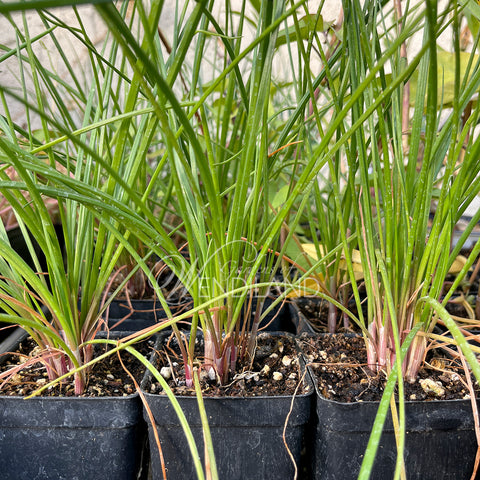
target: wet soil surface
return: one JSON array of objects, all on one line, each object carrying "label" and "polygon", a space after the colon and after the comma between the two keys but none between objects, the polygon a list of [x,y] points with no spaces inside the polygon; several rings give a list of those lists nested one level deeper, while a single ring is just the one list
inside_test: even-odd
[{"label": "wet soil surface", "polygon": [[[326,398],[341,402],[374,401],[380,400],[386,383],[386,376],[383,372],[375,373],[368,368],[366,351],[363,338],[359,336],[338,334],[312,335],[302,334],[298,339],[299,344],[317,379],[318,390]],[[445,357],[441,350],[428,351],[424,368],[419,373],[418,380],[414,383],[404,382],[406,400],[428,401],[433,400],[466,399],[471,397],[460,359]],[[480,397],[480,389],[472,374],[472,382],[474,386],[476,398]]]},{"label": "wet soil surface", "polygon": [[[257,345],[254,360],[251,364],[246,359],[237,361],[236,373],[232,374],[224,385],[220,385],[217,378],[210,379],[206,368],[201,367],[199,375],[203,396],[235,396],[239,397],[268,396],[303,394],[308,392],[310,387],[306,384],[294,338],[289,336],[279,336],[262,333],[257,336]],[[170,336],[158,347],[158,367],[171,388],[176,395],[195,396],[195,390],[186,386],[185,381],[185,371],[177,341],[174,336]],[[195,346],[196,366],[202,365],[204,344],[201,338],[197,337]],[[147,383],[146,390],[152,393],[162,393],[162,388],[157,381]]]},{"label": "wet soil surface", "polygon": [[[83,397],[124,396],[132,394],[136,391],[134,382],[127,371],[133,375],[139,385],[142,380],[145,370],[143,364],[127,352],[123,350],[120,354],[121,362],[117,353],[112,354],[94,365],[88,375],[87,387]],[[0,395],[10,395],[26,396],[32,393],[40,387],[48,383],[48,379],[44,365],[40,362],[32,363],[28,366],[22,369],[6,380],[0,380]],[[0,367],[0,374],[20,364],[26,363],[40,353],[32,339],[29,337],[20,344],[18,350],[5,362]],[[74,380],[66,379],[62,384],[58,384],[44,391],[41,396],[74,396]],[[154,344],[154,340],[150,339],[134,346],[141,353],[147,356],[151,354]],[[110,347],[103,345],[95,345],[95,356],[102,354]]]}]

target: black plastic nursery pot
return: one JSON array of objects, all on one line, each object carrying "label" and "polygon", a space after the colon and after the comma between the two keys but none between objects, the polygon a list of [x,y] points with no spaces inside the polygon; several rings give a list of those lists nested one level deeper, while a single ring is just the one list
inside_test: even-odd
[{"label": "black plastic nursery pot", "polygon": [[312,326],[307,320],[299,308],[295,300],[293,300],[288,303],[289,312],[293,323],[295,327],[295,332],[298,336],[303,333],[310,334],[316,333]]},{"label": "black plastic nursery pot", "polygon": [[[155,325],[167,319],[167,315],[158,300],[141,299],[131,300],[129,306],[127,301],[123,299],[116,299],[110,304],[108,314],[108,327],[114,331],[138,331]],[[292,321],[288,305],[284,303],[273,308],[262,321],[261,328],[267,331],[279,331],[295,333],[296,329],[295,325]],[[178,315],[192,308],[191,300],[181,304],[169,306],[173,315]],[[266,297],[261,311],[265,311],[273,303],[274,298]],[[179,322],[179,328],[189,328],[190,324],[189,319]],[[252,301],[252,308],[254,309],[258,301],[255,297]]]},{"label": "black plastic nursery pot", "polygon": [[4,480],[21,480],[44,479],[69,480],[122,479],[126,480],[146,478],[147,467],[145,463],[146,427],[142,417],[142,403],[138,393],[121,397],[35,397],[28,399],[17,396],[0,396],[0,477]]},{"label": "black plastic nursery pot", "polygon": [[[117,331],[138,331],[152,326],[166,320],[167,316],[165,311],[158,300],[148,299],[134,299],[130,300],[130,306],[126,299],[117,299],[112,301],[108,309],[108,328]],[[173,315],[177,315],[186,311],[192,307],[191,301],[183,304],[169,306]],[[180,328],[188,324],[187,320],[179,324]]]},{"label": "black plastic nursery pot", "polygon": [[[270,332],[281,332],[296,333],[296,326],[292,319],[291,313],[287,302],[279,302],[271,311],[266,314],[260,325],[261,331]],[[277,299],[274,297],[265,297],[262,309],[262,313],[266,311],[273,303]],[[255,296],[252,302],[252,311],[254,311],[258,301],[258,300]]]},{"label": "black plastic nursery pot", "polygon": [[[285,422],[292,403],[292,397],[222,398],[204,398],[210,428],[219,478],[235,480],[246,479],[273,480],[294,478],[295,467],[285,445],[286,441],[299,470],[302,470],[301,456],[306,425],[310,417],[310,404],[311,394],[298,396],[293,402],[293,409],[290,415],[284,441],[282,437]],[[153,434],[153,428],[157,429],[165,462],[168,479],[193,479],[197,478],[185,435],[174,410],[167,397],[145,393],[146,400],[155,417],[155,427],[149,425],[152,479],[163,479],[160,458]],[[193,433],[200,456],[204,453],[202,430],[196,398],[192,397],[177,398]]]},{"label": "black plastic nursery pot", "polygon": [[[406,427],[404,458],[406,477],[410,480],[457,480],[470,479],[474,470],[474,463],[477,450],[477,444],[472,406],[470,399],[458,400],[430,400],[405,401]],[[379,406],[379,401],[358,401],[349,403],[326,399],[319,387],[319,382],[313,367],[307,365],[307,369],[312,378],[316,394],[314,398],[314,416],[310,432],[312,448],[310,452],[314,480],[355,480],[358,476]],[[394,475],[397,453],[395,434],[390,411],[385,422],[370,478],[374,480],[392,479]],[[303,336],[297,338],[301,349]],[[308,336],[315,339],[319,334]],[[329,388],[336,389],[334,383]]]},{"label": "black plastic nursery pot", "polygon": [[140,473],[142,461],[143,431],[140,399],[137,393],[128,397],[85,398],[77,397],[64,398],[60,397],[34,398],[25,401],[22,397],[0,397],[0,464],[1,478],[5,480],[60,479],[70,480],[111,479],[135,479]]},{"label": "black plastic nursery pot", "polygon": [[0,322],[0,342],[4,342],[10,339],[10,342],[14,344],[17,342],[17,338],[22,334],[23,330],[16,325],[8,324],[4,322]]},{"label": "black plastic nursery pot", "polygon": [[[469,400],[426,401],[406,402],[406,431],[404,457],[407,478],[422,480],[455,480],[470,479],[473,471],[477,445],[471,404]],[[325,399],[317,390],[316,401],[317,422],[315,432],[314,478],[325,480],[354,480],[358,476],[379,404],[375,402],[341,403]],[[394,473],[397,453],[394,431],[390,415],[386,422],[370,479],[378,480],[391,479]]]},{"label": "black plastic nursery pot", "polygon": [[[296,467],[300,478],[309,478],[309,465],[305,463],[306,433],[308,423],[311,417],[313,386],[309,385],[309,392],[292,396],[224,397],[203,397],[210,429],[218,474],[219,478],[233,480],[265,480],[294,479]],[[153,480],[163,479],[161,461],[154,434],[156,428],[159,437],[168,479],[177,479],[188,480],[197,478],[192,458],[185,435],[174,409],[166,395],[145,393],[146,401],[154,419],[154,425],[150,422],[147,410],[144,408],[144,417],[148,424],[149,434],[151,474]],[[177,399],[185,415],[192,432],[203,464],[204,448],[202,428],[197,401],[195,397],[178,396]]]}]

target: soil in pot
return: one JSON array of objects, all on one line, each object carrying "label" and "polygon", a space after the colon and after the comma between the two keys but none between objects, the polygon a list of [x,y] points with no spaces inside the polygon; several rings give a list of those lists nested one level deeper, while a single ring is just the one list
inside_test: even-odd
[{"label": "soil in pot", "polygon": [[[307,362],[317,378],[317,385],[324,398],[340,402],[380,401],[387,379],[384,373],[372,373],[367,366],[367,357],[363,338],[359,336],[338,334],[327,335],[301,335],[298,340]],[[439,352],[430,351],[427,356],[424,368],[419,372],[418,382],[412,383],[404,382],[405,396],[407,400],[423,400],[427,401],[461,399],[469,398],[469,393],[463,373],[463,369],[459,360],[446,357]],[[422,387],[422,383],[426,385],[436,383],[442,388],[436,393],[426,387]],[[478,397],[480,390],[479,385],[475,383],[475,389]]]},{"label": "soil in pot", "polygon": [[[237,366],[237,373],[222,387],[201,372],[203,395],[214,447],[219,478],[264,480],[294,477],[295,468],[285,444],[287,444],[300,472],[300,478],[306,478],[304,459],[305,431],[311,412],[311,396],[313,389],[304,379],[293,336],[262,333],[258,337],[257,351],[253,365],[241,361]],[[171,405],[158,383],[149,381],[145,386],[147,402],[153,413],[169,479],[195,479],[196,475],[184,434]],[[170,369],[165,376],[178,399],[192,430],[201,457],[204,450],[202,432],[196,398],[193,390],[185,385],[184,372],[175,339],[167,338],[158,351],[159,368]],[[154,480],[162,478],[160,457],[153,436],[153,427],[149,424],[152,459],[152,475]],[[198,356],[203,351],[202,338],[197,338]],[[283,438],[287,416],[288,424]]]},{"label": "soil in pot", "polygon": [[[318,296],[302,296],[297,298],[291,299],[291,309],[296,317],[300,313],[304,317],[300,319],[296,318],[297,329],[298,333],[307,332],[315,332],[328,333],[328,318],[330,303],[329,301]],[[358,332],[359,330],[354,322],[349,319],[340,309],[337,309],[336,332],[340,332],[344,333],[351,332]],[[361,287],[359,291],[361,298],[363,315],[367,316],[367,306],[365,289]],[[356,303],[352,296],[347,301],[346,308],[356,316],[358,317]]]},{"label": "soil in pot", "polygon": [[[15,374],[7,386],[3,386],[0,397],[0,467],[2,479],[21,480],[41,479],[90,480],[110,478],[129,480],[134,479],[145,479],[147,474],[146,427],[142,417],[142,403],[131,379],[125,372],[116,355],[112,355],[104,362],[99,362],[89,376],[85,396],[73,396],[73,385],[70,381],[46,391],[43,395],[26,400],[23,397],[48,381],[40,363],[33,363]],[[144,368],[127,353],[122,354],[123,362],[139,381],[143,376]],[[31,340],[27,339],[21,342],[18,352],[25,361],[35,354]],[[151,352],[153,341],[147,341],[140,349],[145,354]],[[11,357],[1,366],[3,370],[11,368],[15,358]]]},{"label": "soil in pot", "polygon": [[[144,365],[127,352],[121,352],[121,362],[116,354],[110,356],[101,362],[95,364],[88,376],[87,387],[83,397],[90,397],[123,396],[133,394],[135,389],[132,379],[127,371],[133,375],[138,384],[142,381],[145,371]],[[29,365],[16,373],[1,386],[0,396],[28,396],[41,386],[45,385],[49,381],[45,368],[42,363],[38,362]],[[19,344],[15,352],[4,354],[6,357],[0,366],[1,373],[19,364],[26,364],[40,352],[31,337],[26,336]],[[64,396],[68,397],[74,395],[74,381],[68,379],[61,384],[57,384],[39,395],[46,396]],[[153,350],[154,342],[153,338],[136,345],[136,349],[145,356],[149,356]],[[108,347],[104,345],[96,345],[94,357],[106,352]]]},{"label": "soil in pot", "polygon": [[[216,379],[212,379],[202,371],[200,375],[202,390],[204,397],[221,396],[240,396],[247,397],[293,395],[296,391],[301,394],[309,392],[310,387],[307,383],[297,391],[298,385],[302,377],[301,365],[299,361],[297,348],[293,337],[289,335],[271,335],[267,333],[261,333],[258,337],[254,361],[251,366],[247,360],[237,361],[236,372],[225,385],[219,385]],[[163,345],[156,349],[158,368],[170,367],[167,381],[173,392],[177,395],[195,396],[195,389],[185,387],[185,371],[183,366],[177,341],[173,334],[166,338]],[[151,380],[144,386],[147,392],[154,393],[160,393],[161,388],[158,383]],[[196,340],[196,357],[201,356],[203,351],[203,338],[199,336]]]},{"label": "soil in pot", "polygon": [[[317,393],[316,399],[317,425],[315,431],[315,455],[312,461],[315,465],[315,479],[356,479],[359,471],[386,380],[384,373],[374,374],[368,369],[363,338],[356,336],[338,335],[302,335],[297,339],[312,373]],[[461,363],[434,350],[427,353],[425,366],[420,372],[418,380],[414,384],[405,383],[406,413],[406,444],[404,453],[407,479],[455,479],[471,478],[477,447],[470,394],[463,377]],[[371,478],[376,479],[393,478],[396,456],[395,431],[389,414],[381,439]],[[480,390],[474,381],[477,398]]]}]

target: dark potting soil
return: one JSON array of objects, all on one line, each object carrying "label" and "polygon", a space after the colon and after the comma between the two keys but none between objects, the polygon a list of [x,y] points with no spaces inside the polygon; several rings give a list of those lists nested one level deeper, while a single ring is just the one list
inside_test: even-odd
[{"label": "dark potting soil", "polygon": [[[145,372],[145,368],[142,363],[126,351],[122,351],[120,354],[121,362],[117,353],[111,355],[94,365],[88,375],[86,391],[81,397],[127,396],[136,392],[133,380],[127,372],[131,373],[139,385]],[[36,362],[22,369],[6,380],[0,380],[0,395],[17,396],[27,396],[45,384],[49,382],[44,365],[40,362]],[[20,363],[24,363],[38,355],[40,351],[30,336],[21,342],[17,351],[5,362],[0,367],[0,374]],[[74,396],[73,375],[71,380],[67,379],[41,393],[41,396]],[[135,345],[136,349],[145,356],[150,355],[154,345],[153,339],[149,339]],[[101,354],[112,347],[105,345],[95,345],[95,357]]]},{"label": "dark potting soil", "polygon": [[[452,317],[456,317],[458,326],[463,329],[466,336],[480,331],[480,320],[474,320],[480,318],[480,297],[470,294],[465,294],[459,289],[459,294],[454,296],[446,303],[445,308]],[[329,301],[311,295],[310,297],[298,297],[295,301],[296,306],[304,316],[306,321],[315,332],[324,333],[333,333],[328,331],[328,315]],[[354,322],[348,319],[345,323],[343,311],[337,310],[336,333],[354,333],[361,334],[360,330]],[[447,331],[442,321],[439,319],[433,333],[441,334]],[[358,316],[355,302],[349,302],[348,308],[354,315]],[[367,316],[367,304],[365,300],[362,304],[363,313],[365,319]]]},{"label": "dark potting soil", "polygon": [[[366,351],[363,337],[342,334],[324,335],[310,335],[302,334],[298,339],[307,360],[318,380],[318,389],[325,398],[341,402],[380,401],[386,382],[386,373],[374,373],[368,368]],[[415,383],[404,382],[405,400],[427,401],[436,400],[464,399],[471,398],[462,365],[460,360],[444,356],[440,350],[430,350],[427,354],[426,361]],[[477,398],[479,397],[480,388],[472,374],[472,381]]]},{"label": "dark potting soil", "polygon": [[[298,297],[294,300],[297,307],[303,314],[308,322],[315,331],[324,333],[328,333],[328,320],[329,306],[330,302],[319,297],[313,296]],[[336,322],[337,328],[336,332],[349,333],[355,332],[358,333],[360,331],[354,322],[349,319],[341,310],[337,309],[337,320]],[[358,316],[355,302],[352,300],[348,302],[348,310],[352,312],[355,316]],[[366,301],[363,301],[362,306],[364,316],[367,316],[367,306]]]},{"label": "dark potting soil", "polygon": [[[247,397],[260,396],[275,396],[301,394],[307,393],[310,388],[304,379],[296,345],[293,337],[272,335],[262,333],[257,336],[257,344],[254,360],[251,366],[246,359],[237,361],[236,374],[231,374],[228,382],[224,385],[219,385],[217,379],[210,379],[205,371],[200,370],[200,379],[203,395],[208,397],[227,396]],[[159,364],[157,368],[161,371],[162,367],[169,370],[164,376],[175,395],[195,396],[195,389],[185,386],[185,372],[176,338],[172,334],[157,351]],[[162,388],[158,382],[154,381],[146,384],[146,390],[151,393],[162,393]],[[195,356],[200,359],[203,352],[203,339],[197,337],[195,349]]]},{"label": "dark potting soil", "polygon": [[[307,297],[309,296],[295,299],[298,308],[300,309],[314,329],[319,332],[328,332],[328,327],[327,321],[329,309],[329,301],[316,297]],[[460,286],[458,294],[453,296],[445,305],[446,310],[453,316],[464,318],[472,318],[472,313],[477,316],[480,309],[480,296],[477,296],[478,286],[476,281],[474,288],[464,292]],[[353,322],[347,319],[347,327],[345,324],[342,311],[337,310],[337,332],[358,332],[358,330]],[[358,316],[355,302],[350,301],[347,308],[356,316]],[[367,304],[365,300],[362,304],[362,310],[365,318],[367,315]]]}]

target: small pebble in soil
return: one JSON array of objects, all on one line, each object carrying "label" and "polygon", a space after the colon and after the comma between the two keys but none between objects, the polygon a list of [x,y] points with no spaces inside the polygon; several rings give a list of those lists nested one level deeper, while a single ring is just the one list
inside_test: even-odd
[{"label": "small pebble in soil", "polygon": [[292,362],[292,358],[288,356],[284,356],[282,359],[282,364],[285,366],[289,366]]},{"label": "small pebble in soil", "polygon": [[435,381],[429,378],[425,378],[427,379],[420,379],[419,382],[423,390],[428,394],[432,394],[438,397],[444,396],[445,392],[445,390],[443,387],[442,383],[439,381]]},{"label": "small pebble in soil", "polygon": [[211,366],[208,370],[208,375],[210,380],[213,381],[216,379],[216,373],[214,368],[212,367]]},{"label": "small pebble in soil", "polygon": [[171,378],[172,374],[172,370],[171,367],[162,367],[160,370],[160,375],[167,380]]},{"label": "small pebble in soil", "polygon": [[281,381],[283,378],[283,374],[281,372],[275,371],[272,376],[275,381]]},{"label": "small pebble in soil", "polygon": [[446,362],[445,359],[436,357],[430,361],[431,366],[437,369],[441,370],[445,370],[446,366]]}]

